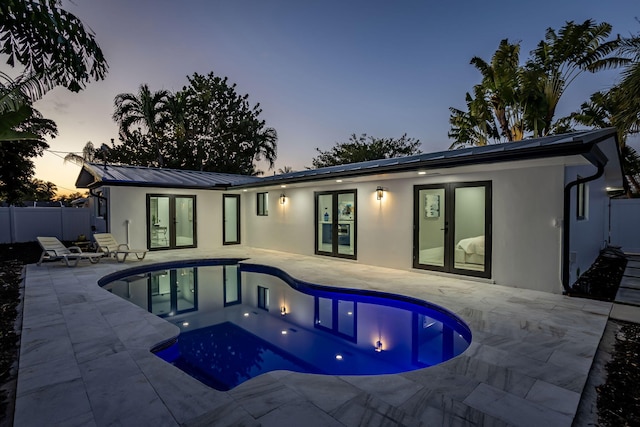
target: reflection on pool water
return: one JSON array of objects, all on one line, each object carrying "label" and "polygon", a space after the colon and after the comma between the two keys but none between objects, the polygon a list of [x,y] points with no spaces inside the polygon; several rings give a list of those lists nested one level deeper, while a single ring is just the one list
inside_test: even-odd
[{"label": "reflection on pool water", "polygon": [[123,278],[123,272],[105,278],[103,288],[177,325],[182,330],[176,341],[154,352],[160,357],[178,367],[204,383],[219,390],[228,390],[249,379],[271,370],[281,370],[334,375],[369,375],[398,373],[435,365],[461,354],[471,343],[471,331],[461,319],[441,307],[409,297],[378,292],[320,286],[298,281],[276,268],[230,260],[216,260],[212,266],[198,262],[183,263],[179,266],[165,265],[152,271],[140,271]]}]

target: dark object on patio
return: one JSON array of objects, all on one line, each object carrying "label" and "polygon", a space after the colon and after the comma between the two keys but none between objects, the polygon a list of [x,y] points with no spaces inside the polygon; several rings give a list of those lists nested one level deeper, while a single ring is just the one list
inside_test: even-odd
[{"label": "dark object on patio", "polygon": [[621,251],[619,247],[608,246],[601,251],[598,257],[589,269],[581,275],[571,287],[570,296],[584,297],[607,301],[612,301],[614,300],[624,272],[627,262],[625,254]]}]

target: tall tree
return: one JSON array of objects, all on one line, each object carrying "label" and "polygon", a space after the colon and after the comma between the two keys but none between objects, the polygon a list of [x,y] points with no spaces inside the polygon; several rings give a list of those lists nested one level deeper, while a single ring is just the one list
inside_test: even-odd
[{"label": "tall tree", "polygon": [[141,165],[163,167],[165,163],[164,128],[167,122],[167,103],[169,92],[165,90],[151,92],[147,84],[142,84],[139,89],[138,94],[124,93],[118,94],[114,99],[115,110],[112,117],[119,125],[120,140],[126,145],[140,144],[145,145],[150,145],[150,147],[142,150],[149,154],[153,153],[153,157],[134,159]]},{"label": "tall tree", "polygon": [[523,71],[519,64],[520,44],[511,44],[506,38],[500,42],[497,50],[489,63],[478,57],[472,58],[471,62],[480,72],[482,76],[480,87],[489,106],[499,126],[501,135],[508,141],[521,140],[523,133],[523,113],[525,109],[525,102],[522,87],[522,75]]},{"label": "tall tree", "polygon": [[[212,73],[205,76],[196,73],[188,78],[189,83],[178,96],[184,96],[186,112],[184,116],[185,132],[185,143],[176,148],[182,150],[172,157],[172,167],[210,171],[254,175],[260,172],[255,168],[255,163],[264,159],[271,169],[277,156],[277,134],[275,129],[266,126],[266,122],[260,118],[262,110],[258,104],[251,106],[248,100],[248,95],[239,95],[236,90],[236,84],[229,84],[227,77],[221,78]],[[175,120],[176,113],[171,113]]]},{"label": "tall tree", "polygon": [[64,162],[70,162],[81,166],[85,163],[93,162],[95,159],[98,151],[96,149],[94,145],[91,141],[88,141],[83,148],[81,155],[74,153],[68,153],[64,158]]},{"label": "tall tree", "polygon": [[[580,24],[569,21],[557,32],[551,28],[547,29],[545,37],[531,53],[525,66],[519,64],[519,44],[512,44],[505,40],[501,41],[490,62],[474,57],[470,62],[481,72],[482,82],[474,87],[474,96],[466,95],[467,111],[451,108],[449,137],[453,139],[452,148],[469,145],[485,145],[491,142],[516,141],[528,136],[539,137],[561,129],[562,123],[554,122],[556,108],[560,99],[570,84],[583,72],[593,72],[623,64],[628,60],[613,55],[620,43],[619,39],[608,40],[612,27],[606,23],[598,24],[590,19]],[[493,130],[493,124],[497,124],[499,131],[497,135]]]},{"label": "tall tree", "polygon": [[621,75],[622,79],[617,86],[617,99],[620,104],[617,116],[618,122],[618,126],[622,127],[628,134],[640,133],[640,33],[638,35],[623,39],[620,48],[620,53],[628,58],[629,62],[623,70]]},{"label": "tall tree", "polygon": [[448,136],[454,140],[450,147],[452,149],[469,145],[478,146],[484,146],[488,144],[493,140],[498,140],[500,137],[491,108],[487,102],[484,88],[480,85],[474,86],[474,93],[475,97],[468,93],[466,95],[466,99],[467,111],[465,111],[450,107],[450,117],[449,121],[451,128]]},{"label": "tall tree", "polygon": [[586,126],[592,128],[605,128],[612,127],[616,128],[621,151],[623,168],[628,181],[632,184],[635,193],[640,193],[640,158],[634,149],[626,144],[627,136],[635,132],[628,128],[625,120],[629,115],[627,109],[628,105],[622,98],[626,95],[620,87],[615,86],[607,92],[597,92],[591,95],[590,100],[582,104],[580,110],[561,120],[567,122],[568,126],[579,125]]},{"label": "tall tree", "polygon": [[61,85],[72,91],[78,92],[90,81],[103,79],[107,71],[107,63],[93,33],[87,30],[77,17],[61,8],[59,0],[5,0],[0,3],[0,55],[7,55],[6,63],[12,67],[22,66],[21,74],[14,80],[4,73],[0,73],[0,196],[13,203],[19,199],[34,172],[32,157],[41,155],[48,146],[44,138],[57,134],[55,123],[45,119],[31,105],[52,88]]},{"label": "tall tree", "polygon": [[6,63],[13,67],[19,64],[23,66],[25,75],[37,75],[44,86],[56,86],[61,85],[74,92],[81,90],[92,80],[100,80],[105,77],[108,67],[107,63],[93,33],[85,28],[80,19],[61,8],[59,0],[3,0],[0,4],[0,33],[2,42],[0,53],[8,56]]},{"label": "tall tree", "polygon": [[138,94],[121,94],[116,97],[113,117],[120,125],[120,144],[114,144],[108,156],[110,161],[139,165],[254,175],[262,173],[256,167],[256,162],[264,160],[272,168],[277,155],[277,132],[260,119],[261,110],[258,104],[251,106],[246,95],[238,95],[235,84],[229,84],[226,77],[222,78],[210,73],[206,76],[196,73],[187,78],[189,84],[175,94],[165,91],[151,92],[146,85],[142,85]]},{"label": "tall tree", "polygon": [[624,64],[626,60],[620,57],[610,56],[618,49],[620,42],[619,38],[607,41],[613,27],[607,23],[597,23],[589,18],[579,25],[570,20],[557,32],[551,28],[547,29],[545,37],[531,53],[531,57],[527,64],[527,69],[537,76],[539,100],[536,108],[532,109],[529,116],[530,120],[529,126],[535,137],[550,134],[553,130],[553,122],[556,108],[560,99],[566,90],[579,75],[585,72],[594,72]]},{"label": "tall tree", "polygon": [[[34,165],[32,158],[41,155],[49,146],[44,138],[57,136],[57,129],[54,122],[45,118],[28,104],[20,109],[22,113],[12,121],[5,121],[9,131],[16,135],[29,135],[29,137],[15,139],[9,138],[0,140],[0,200],[5,200],[11,204],[16,203],[24,197],[34,172]],[[24,118],[21,114],[28,110],[28,117]],[[7,116],[15,117],[15,114],[7,114]]]},{"label": "tall tree", "polygon": [[313,168],[318,168],[381,159],[420,154],[420,141],[416,139],[408,137],[405,133],[399,138],[376,138],[363,133],[359,136],[352,134],[347,142],[338,142],[329,151],[323,151],[318,148],[315,149],[320,153],[312,160]]}]

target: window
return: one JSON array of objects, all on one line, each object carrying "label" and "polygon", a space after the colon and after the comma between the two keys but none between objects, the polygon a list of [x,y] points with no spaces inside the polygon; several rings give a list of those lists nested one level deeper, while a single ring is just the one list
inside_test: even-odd
[{"label": "window", "polygon": [[[587,220],[587,208],[588,188],[586,183],[581,183],[577,185],[577,207],[576,212],[577,220]],[[582,179],[579,175],[577,179]]]},{"label": "window", "polygon": [[264,192],[262,193],[257,193],[257,215],[260,216],[268,216],[268,193]]},{"label": "window", "polygon": [[265,287],[260,286],[259,285],[257,289],[258,291],[258,308],[260,308],[268,311],[269,309],[269,289]]}]

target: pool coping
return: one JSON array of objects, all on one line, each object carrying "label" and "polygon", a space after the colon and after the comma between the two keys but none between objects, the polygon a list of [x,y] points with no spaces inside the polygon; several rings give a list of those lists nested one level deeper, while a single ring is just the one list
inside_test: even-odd
[{"label": "pool coping", "polygon": [[[490,425],[571,425],[612,305],[608,303],[501,286],[418,271],[393,270],[327,258],[240,247],[224,248],[217,251],[188,250],[150,253],[147,260],[120,264],[110,261],[69,269],[57,263],[26,267],[21,350],[14,424],[19,425],[63,424],[68,425],[281,425],[282,420],[314,425],[405,424],[410,425],[455,423]],[[277,371],[261,375],[225,393],[213,390],[149,353],[151,347],[178,334],[179,328],[101,289],[96,283],[101,277],[125,268],[193,257],[247,258],[247,262],[274,266],[299,280],[314,283],[398,293],[439,305],[461,317],[472,329],[473,342],[463,355],[437,366],[401,374],[374,376],[327,376]]]}]

